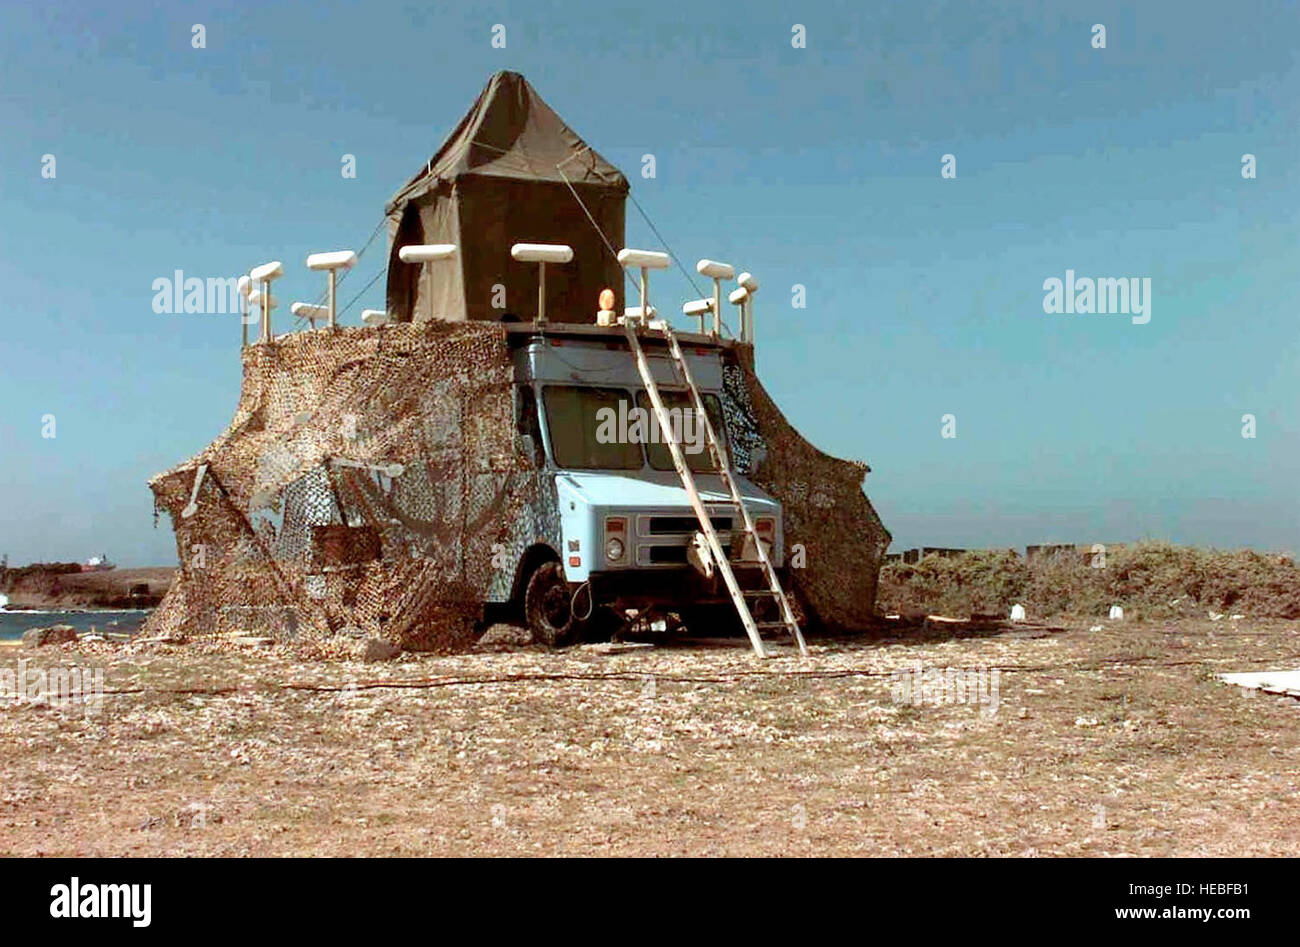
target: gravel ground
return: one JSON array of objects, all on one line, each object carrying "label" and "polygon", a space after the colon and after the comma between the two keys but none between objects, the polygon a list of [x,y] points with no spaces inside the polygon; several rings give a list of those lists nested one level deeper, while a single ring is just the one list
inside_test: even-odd
[{"label": "gravel ground", "polygon": [[[105,696],[98,710],[11,697],[0,701],[0,853],[15,855],[670,855],[1295,855],[1300,849],[1300,700],[1244,693],[1214,680],[1216,672],[1300,666],[1300,622],[1218,621],[1061,624],[1061,628],[955,635],[951,626],[889,640],[836,639],[813,642],[809,658],[752,659],[743,641],[686,643],[609,655],[583,648],[453,656],[405,654],[395,661],[304,660],[291,649],[220,644],[80,643],[32,650],[0,648],[0,669],[103,668]],[[941,668],[969,669],[973,686],[963,694],[935,681]],[[920,669],[927,684],[918,705],[901,689]]]}]

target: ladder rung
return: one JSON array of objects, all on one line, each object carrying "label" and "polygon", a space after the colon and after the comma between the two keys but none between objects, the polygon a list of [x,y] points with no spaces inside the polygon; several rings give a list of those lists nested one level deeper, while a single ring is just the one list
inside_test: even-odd
[{"label": "ladder rung", "polygon": [[793,624],[783,621],[770,621],[768,622],[755,622],[755,627],[759,629],[791,629]]},{"label": "ladder rung", "polygon": [[762,590],[746,590],[741,592],[744,597],[751,597],[755,598],[768,596],[775,597],[778,595],[775,591],[768,589]]}]

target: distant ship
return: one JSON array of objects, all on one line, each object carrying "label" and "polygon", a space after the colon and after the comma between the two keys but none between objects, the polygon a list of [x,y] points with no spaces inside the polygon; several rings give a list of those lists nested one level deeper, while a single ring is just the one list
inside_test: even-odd
[{"label": "distant ship", "polygon": [[115,564],[110,562],[105,553],[98,556],[91,556],[81,567],[81,571],[85,572],[106,571],[112,570],[116,568]]}]

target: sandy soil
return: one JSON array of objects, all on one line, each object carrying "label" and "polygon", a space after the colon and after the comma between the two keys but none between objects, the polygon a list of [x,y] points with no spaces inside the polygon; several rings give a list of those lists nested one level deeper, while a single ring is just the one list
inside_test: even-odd
[{"label": "sandy soil", "polygon": [[[105,667],[108,694],[98,715],[19,700],[0,701],[0,853],[19,855],[559,854],[1028,855],[1294,855],[1300,851],[1300,701],[1265,695],[1250,697],[1213,679],[1214,672],[1300,666],[1300,622],[1224,621],[1068,625],[1061,632],[1031,631],[904,642],[821,641],[809,659],[752,660],[742,644],[668,647],[608,656],[581,649],[445,657],[408,655],[388,664],[298,660],[289,649],[221,650],[211,645],[81,644],[30,651],[0,648],[0,669],[61,663]],[[997,707],[899,703],[891,671],[921,667],[1000,668]]]}]

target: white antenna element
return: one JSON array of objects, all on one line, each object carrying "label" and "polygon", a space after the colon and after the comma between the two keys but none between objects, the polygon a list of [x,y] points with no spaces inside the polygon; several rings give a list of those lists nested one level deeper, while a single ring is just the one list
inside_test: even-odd
[{"label": "white antenna element", "polygon": [[513,245],[511,249],[511,257],[519,262],[539,262],[566,263],[572,260],[573,254],[572,248],[567,245],[532,244],[519,243]]},{"label": "white antenna element", "polygon": [[639,307],[627,307],[624,311],[624,319],[637,319],[644,320],[652,318],[657,315],[657,310],[652,305],[646,309]]},{"label": "white antenna element", "polygon": [[688,316],[698,317],[699,321],[699,330],[700,334],[704,334],[705,330],[705,316],[710,312],[714,310],[714,300],[710,299],[701,299],[686,303],[683,307],[683,313]]},{"label": "white antenna element", "polygon": [[349,268],[357,262],[357,254],[350,250],[335,251],[310,254],[306,260],[307,268],[314,270],[326,270],[342,268]]},{"label": "white antenna element", "polygon": [[730,279],[734,277],[734,267],[729,264],[706,259],[702,259],[697,262],[696,268],[698,273],[707,277],[717,279]]},{"label": "white antenna element", "polygon": [[357,262],[357,254],[350,250],[338,251],[310,254],[306,260],[307,268],[314,270],[326,270],[328,274],[328,327],[333,328],[337,326],[336,291],[338,270],[351,268]]},{"label": "white antenna element", "polygon": [[736,280],[747,294],[744,299],[741,311],[741,341],[754,345],[754,339],[753,296],[758,292],[759,284],[749,272],[742,272]]},{"label": "white antenna element", "polygon": [[[670,265],[671,259],[667,253],[625,248],[617,253],[617,260],[624,268],[640,268],[640,313],[644,314],[650,308],[648,296],[648,270],[653,269],[665,269]],[[624,318],[632,311],[626,309]]]},{"label": "white antenna element", "polygon": [[362,323],[368,326],[380,326],[388,323],[389,319],[389,315],[386,311],[367,309],[362,311],[361,316]]},{"label": "white antenna element", "polygon": [[403,262],[420,264],[448,259],[455,256],[457,249],[456,244],[437,244],[433,245],[408,245],[399,249],[399,257]]},{"label": "white antenna element", "polygon": [[268,282],[283,276],[283,269],[282,264],[278,261],[273,261],[253,268],[250,272],[250,277],[253,282]]},{"label": "white antenna element", "polygon": [[296,302],[291,305],[291,312],[295,317],[307,319],[314,330],[317,319],[329,319],[329,325],[334,325],[331,307]]},{"label": "white antenna element", "polygon": [[671,264],[671,259],[667,253],[656,251],[648,251],[629,248],[623,248],[617,255],[618,263],[627,268],[666,269]]},{"label": "white antenna element", "polygon": [[[718,338],[721,334],[721,280],[734,278],[734,269],[730,264],[706,259],[702,259],[697,262],[696,268],[698,273],[712,279],[714,283],[713,305],[714,319],[713,335]],[[701,332],[703,332],[703,318],[701,314]]]},{"label": "white antenna element", "polygon": [[545,276],[547,263],[565,264],[573,259],[573,249],[567,245],[558,245],[519,243],[511,247],[511,257],[518,262],[535,262],[539,264],[539,279],[537,324],[545,324]]},{"label": "white antenna element", "polygon": [[[455,257],[457,253],[457,244],[432,244],[430,245],[410,245],[399,248],[399,259],[408,264],[423,264],[422,277],[426,284],[425,294],[430,304],[430,315],[432,316],[432,304],[430,264]],[[413,322],[415,304],[413,300],[411,317]],[[387,314],[383,312],[384,320],[380,324],[389,320]],[[369,310],[373,313],[381,311]]]},{"label": "white antenna element", "polygon": [[742,287],[731,292],[728,297],[728,301],[738,307],[738,322],[740,329],[740,339],[744,342],[745,312],[745,302],[749,295],[749,291]]},{"label": "white antenna element", "polygon": [[271,282],[283,275],[283,268],[280,261],[272,261],[253,268],[250,272],[250,279],[261,285],[261,290],[250,298],[250,302],[255,298],[262,311],[260,339],[260,343],[269,343],[271,339],[270,311],[277,304],[271,290]]},{"label": "white antenna element", "polygon": [[252,283],[248,275],[241,275],[237,281],[237,289],[240,300],[241,328],[242,339],[241,348],[248,346],[248,327],[250,323],[249,314],[249,299]]}]

